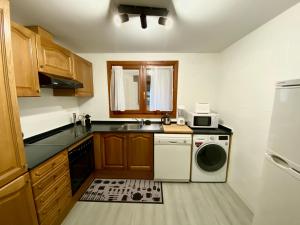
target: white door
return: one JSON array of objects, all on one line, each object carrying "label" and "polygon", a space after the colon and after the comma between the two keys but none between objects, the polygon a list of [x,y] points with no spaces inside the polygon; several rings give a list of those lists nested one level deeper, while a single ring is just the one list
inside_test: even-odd
[{"label": "white door", "polygon": [[300,215],[299,211],[300,207],[300,196],[299,192],[300,188],[300,173],[292,169],[286,164],[278,159],[271,157],[267,155],[265,159],[263,177],[263,184],[261,192],[257,209],[254,213],[255,215],[253,225],[300,225]]},{"label": "white door", "polygon": [[290,87],[277,88],[275,98],[273,109],[269,138],[269,142],[268,144],[269,150],[279,155],[286,160],[300,166],[300,106],[300,86],[288,86]]}]

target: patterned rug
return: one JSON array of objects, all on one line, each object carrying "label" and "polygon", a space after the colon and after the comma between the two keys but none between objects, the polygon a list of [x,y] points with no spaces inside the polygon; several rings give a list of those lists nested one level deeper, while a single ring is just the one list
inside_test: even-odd
[{"label": "patterned rug", "polygon": [[81,196],[80,201],[105,202],[115,202],[138,203],[146,203],[163,204],[163,198],[162,183],[157,181],[149,180],[120,179],[95,179],[83,195]]}]

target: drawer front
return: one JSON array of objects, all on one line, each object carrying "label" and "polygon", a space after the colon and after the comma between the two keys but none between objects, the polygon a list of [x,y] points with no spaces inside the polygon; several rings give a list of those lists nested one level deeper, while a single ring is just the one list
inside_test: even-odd
[{"label": "drawer front", "polygon": [[70,203],[72,196],[71,190],[70,188],[65,190],[64,191],[54,198],[44,207],[39,212],[38,210],[38,215],[40,223],[41,224],[53,224],[50,222],[52,222],[57,219],[63,212]]},{"label": "drawer front", "polygon": [[46,206],[50,201],[58,196],[66,190],[71,189],[69,173],[67,171],[60,179],[44,192],[41,193],[35,200],[35,202],[37,210],[39,210]]},{"label": "drawer front", "polygon": [[32,182],[33,182],[34,185],[36,183],[48,174],[50,173],[61,164],[66,161],[67,161],[68,155],[67,151],[66,150],[46,162],[34,169],[30,172]]},{"label": "drawer front", "polygon": [[49,174],[44,177],[45,178],[41,180],[33,185],[33,192],[35,197],[37,197],[42,193],[46,191],[52,184],[57,182],[62,177],[67,173],[68,173],[68,180],[70,179],[69,176],[69,165],[68,161],[65,161],[64,163],[54,170]]}]

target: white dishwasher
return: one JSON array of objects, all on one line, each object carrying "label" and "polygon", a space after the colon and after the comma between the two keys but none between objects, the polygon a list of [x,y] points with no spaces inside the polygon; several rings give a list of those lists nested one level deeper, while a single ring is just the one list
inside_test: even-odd
[{"label": "white dishwasher", "polygon": [[154,134],[154,180],[164,181],[187,182],[190,180],[190,173],[191,151],[192,135],[188,134]]}]

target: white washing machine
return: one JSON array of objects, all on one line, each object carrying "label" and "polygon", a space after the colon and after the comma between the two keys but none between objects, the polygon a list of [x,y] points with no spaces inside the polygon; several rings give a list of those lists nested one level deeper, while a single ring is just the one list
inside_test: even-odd
[{"label": "white washing machine", "polygon": [[225,182],[227,174],[227,168],[229,148],[229,135],[199,135],[195,134],[193,137],[192,158],[191,181],[198,182]]}]

